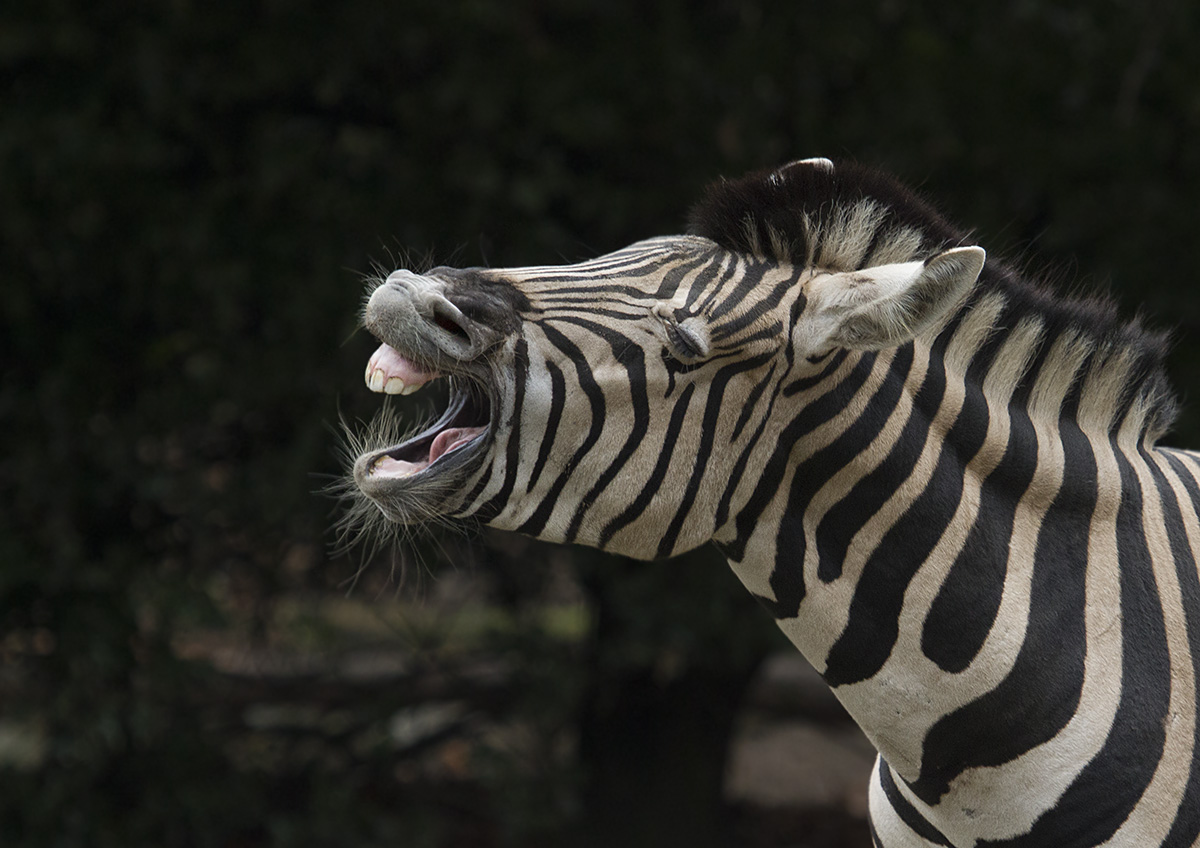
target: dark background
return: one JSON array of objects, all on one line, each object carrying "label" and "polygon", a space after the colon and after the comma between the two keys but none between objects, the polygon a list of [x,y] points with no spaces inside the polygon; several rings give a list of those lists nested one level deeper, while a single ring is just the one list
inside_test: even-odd
[{"label": "dark background", "polygon": [[[707,180],[817,154],[877,163],[916,185],[990,250],[1073,288],[1109,288],[1125,309],[1179,330],[1170,366],[1184,397],[1195,394],[1200,302],[1193,252],[1200,184],[1200,59],[1195,5],[1181,2],[626,2],[76,2],[7,3],[0,22],[0,831],[2,846],[136,846],[867,845],[865,824],[846,810],[802,810],[777,829],[764,812],[722,801],[722,771],[747,684],[780,637],[711,554],[644,566],[499,536],[436,536],[399,551],[333,553],[338,504],[316,492],[339,473],[337,419],[369,418],[382,402],[361,384],[372,341],[355,327],[365,273],[411,262],[508,265],[576,261],[650,235],[677,232]],[[1190,404],[1170,441],[1199,444],[1200,417]]]}]

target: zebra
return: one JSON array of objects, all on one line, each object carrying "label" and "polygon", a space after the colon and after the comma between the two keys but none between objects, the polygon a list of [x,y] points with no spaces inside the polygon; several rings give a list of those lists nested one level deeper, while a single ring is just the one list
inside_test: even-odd
[{"label": "zebra", "polygon": [[1200,662],[1200,453],[1158,446],[1177,409],[1163,366],[1167,340],[1098,299],[1066,299],[994,260],[917,195],[886,174],[854,163],[807,159],[711,185],[691,212],[687,234],[652,238],[575,265],[395,271],[370,287],[361,320],[381,344],[368,363],[365,380],[373,391],[406,395],[444,375],[449,383],[449,406],[432,425],[406,438],[383,426],[358,443],[352,473],[358,518],[393,527],[464,521],[648,560],[671,557],[711,542],[823,678],[879,751],[868,787],[870,831],[876,846],[1200,846],[1200,729],[1196,712]]}]

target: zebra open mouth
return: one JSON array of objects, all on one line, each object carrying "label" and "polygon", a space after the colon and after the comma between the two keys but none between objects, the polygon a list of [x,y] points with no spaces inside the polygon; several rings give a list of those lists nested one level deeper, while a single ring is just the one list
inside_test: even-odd
[{"label": "zebra open mouth", "polygon": [[[361,457],[355,474],[378,479],[395,479],[411,477],[425,472],[441,460],[447,461],[464,454],[471,447],[481,444],[489,429],[491,406],[487,393],[469,381],[459,380],[451,377],[449,405],[438,420],[422,432],[393,447]],[[368,387],[373,391],[389,394],[409,394],[443,375],[422,368],[386,344],[382,344],[369,361],[365,377]]]}]

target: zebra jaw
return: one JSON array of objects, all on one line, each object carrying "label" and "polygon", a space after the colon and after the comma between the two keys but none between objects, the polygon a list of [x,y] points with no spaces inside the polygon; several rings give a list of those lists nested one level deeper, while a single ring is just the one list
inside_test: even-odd
[{"label": "zebra jaw", "polygon": [[[460,387],[452,387],[450,403],[445,413],[432,426],[416,436],[373,456],[360,457],[355,477],[388,478],[406,478],[423,472],[442,457],[474,442],[486,434],[489,415],[488,404]],[[378,348],[369,361],[365,375],[366,382],[371,391],[388,394],[411,394],[442,375],[422,369],[385,343]],[[468,424],[482,420],[484,424]]]}]

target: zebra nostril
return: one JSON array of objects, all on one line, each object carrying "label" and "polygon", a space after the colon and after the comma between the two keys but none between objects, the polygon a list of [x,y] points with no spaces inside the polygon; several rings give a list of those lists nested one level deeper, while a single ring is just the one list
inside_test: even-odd
[{"label": "zebra nostril", "polygon": [[473,341],[470,335],[457,317],[453,316],[442,310],[434,310],[433,322],[440,328],[465,343],[469,344]]}]

